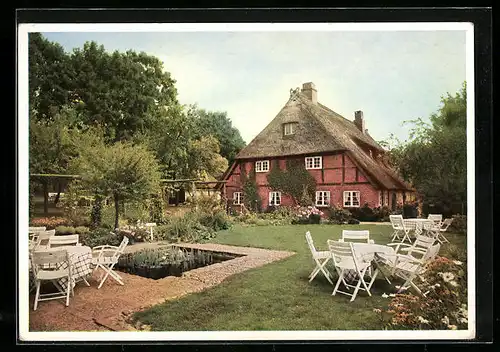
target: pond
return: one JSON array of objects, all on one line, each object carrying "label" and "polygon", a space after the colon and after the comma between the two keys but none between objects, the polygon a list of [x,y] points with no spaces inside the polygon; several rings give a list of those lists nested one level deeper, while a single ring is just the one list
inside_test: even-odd
[{"label": "pond", "polygon": [[133,253],[123,254],[115,267],[116,269],[127,273],[157,280],[170,276],[181,276],[183,272],[237,258],[243,256],[237,254],[194,249],[176,246],[166,247],[154,249],[145,249]]}]

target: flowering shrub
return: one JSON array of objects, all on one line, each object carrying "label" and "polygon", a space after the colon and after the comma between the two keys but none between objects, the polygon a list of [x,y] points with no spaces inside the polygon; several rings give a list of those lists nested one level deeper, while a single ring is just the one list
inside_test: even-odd
[{"label": "flowering shrub", "polygon": [[439,257],[429,265],[423,277],[424,282],[422,284],[419,279],[415,279],[424,293],[425,297],[417,296],[409,293],[405,294],[395,294],[388,305],[387,310],[376,309],[375,312],[380,313],[381,318],[389,329],[467,329],[467,279],[465,262],[453,261],[443,257]]},{"label": "flowering shrub", "polygon": [[70,220],[66,218],[60,217],[43,217],[45,218],[41,218],[33,219],[30,226],[37,227],[41,227],[45,226],[47,230],[51,230],[54,229],[59,226],[71,226],[72,224]]},{"label": "flowering shrub", "polygon": [[313,206],[301,206],[297,205],[296,210],[297,217],[293,223],[298,224],[319,224],[324,214],[322,211],[317,208]]}]

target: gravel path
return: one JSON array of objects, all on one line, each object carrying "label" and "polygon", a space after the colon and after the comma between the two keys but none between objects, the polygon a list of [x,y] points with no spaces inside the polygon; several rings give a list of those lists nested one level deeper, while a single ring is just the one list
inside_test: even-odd
[{"label": "gravel path", "polygon": [[[34,296],[30,294],[30,312],[29,321],[30,331],[119,331],[136,330],[126,322],[127,317],[134,312],[170,300],[175,299],[187,294],[204,290],[220,283],[229,276],[291,256],[294,252],[277,251],[255,248],[230,246],[215,244],[174,244],[178,246],[244,255],[234,259],[185,272],[182,277],[170,276],[159,280],[155,280],[120,272],[119,273],[125,283],[124,287],[109,278],[100,289],[97,289],[100,272],[96,272],[89,281],[90,288],[79,282],[75,288],[75,295],[70,301],[70,305],[66,308],[63,300],[40,302],[37,311],[32,310]],[[129,246],[126,252],[132,252],[145,248],[153,248],[168,245],[164,243],[148,243]]]}]

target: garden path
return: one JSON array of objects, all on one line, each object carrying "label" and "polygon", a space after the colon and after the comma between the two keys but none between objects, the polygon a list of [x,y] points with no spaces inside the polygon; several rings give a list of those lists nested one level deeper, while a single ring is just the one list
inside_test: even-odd
[{"label": "garden path", "polygon": [[[152,305],[175,299],[187,294],[204,290],[220,283],[230,276],[240,272],[286,258],[296,253],[280,251],[246,247],[239,247],[209,243],[205,244],[186,244],[180,243],[175,245],[207,250],[225,252],[245,255],[234,259],[185,272],[182,277],[176,277],[170,276],[159,280],[155,280],[120,272],[125,285],[121,286],[114,280],[108,279],[101,288],[97,290],[99,273],[95,273],[89,281],[90,288],[80,282],[75,289],[75,296],[71,298],[69,307],[65,307],[63,300],[58,300],[42,302],[34,312],[32,308],[34,295],[30,295],[30,304],[29,327],[30,331],[121,331],[148,330],[146,326],[134,327],[127,323],[129,315],[136,311],[142,310]],[[126,251],[131,252],[141,249],[169,245],[166,243],[145,243],[130,245]]]}]

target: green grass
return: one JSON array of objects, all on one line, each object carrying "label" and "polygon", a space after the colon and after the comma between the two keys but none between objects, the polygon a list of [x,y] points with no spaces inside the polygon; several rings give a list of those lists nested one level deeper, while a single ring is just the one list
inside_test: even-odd
[{"label": "green grass", "polygon": [[[190,294],[175,301],[164,303],[135,314],[135,318],[148,325],[155,331],[248,330],[377,330],[383,328],[377,314],[373,312],[374,308],[384,307],[388,301],[380,296],[395,291],[382,277],[378,277],[372,288],[372,298],[361,290],[354,302],[349,302],[350,297],[343,295],[332,296],[333,287],[320,273],[310,284],[307,278],[314,267],[304,236],[306,231],[310,230],[318,250],[326,250],[326,240],[339,238],[343,228],[367,229],[376,243],[386,243],[390,241],[391,227],[382,225],[294,225],[290,226],[235,227],[230,230],[222,231],[210,242],[239,246],[244,246],[293,251],[298,254],[288,258],[232,276],[218,286],[199,293]],[[447,235],[451,242],[456,246],[465,247],[465,235]]]}]

